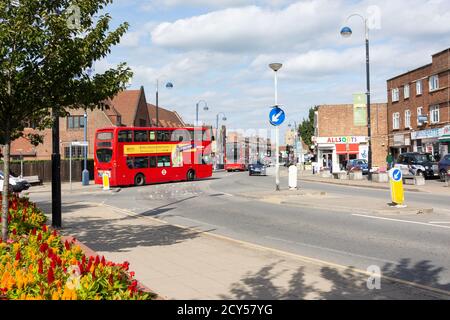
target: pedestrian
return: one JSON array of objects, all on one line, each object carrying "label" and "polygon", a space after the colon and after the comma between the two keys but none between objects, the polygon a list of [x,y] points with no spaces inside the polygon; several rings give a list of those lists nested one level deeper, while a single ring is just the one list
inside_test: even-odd
[{"label": "pedestrian", "polygon": [[386,156],[386,161],[388,169],[389,170],[393,168],[394,166],[394,161],[393,156],[391,152],[390,151],[387,157]]}]

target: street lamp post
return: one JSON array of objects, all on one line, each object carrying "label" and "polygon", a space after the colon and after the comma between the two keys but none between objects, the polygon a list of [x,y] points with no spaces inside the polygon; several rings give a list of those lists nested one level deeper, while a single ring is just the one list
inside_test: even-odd
[{"label": "street lamp post", "polygon": [[83,147],[84,149],[84,169],[82,175],[82,185],[84,186],[88,186],[89,184],[89,172],[87,168],[88,147],[87,136],[87,124],[88,116],[87,118],[87,113],[85,110],[84,117],[84,140],[85,146]]},{"label": "street lamp post", "polygon": [[204,100],[200,100],[200,101],[196,103],[196,119],[195,126],[198,126],[199,124],[199,107],[200,103],[204,103],[205,105],[203,109],[204,111],[208,111],[209,109],[207,102]]},{"label": "street lamp post", "polygon": [[[371,95],[370,72],[370,61],[369,38],[369,34],[368,19],[363,16],[359,14],[352,14],[347,18],[346,22],[348,22],[351,18],[356,16],[361,18],[364,24],[365,30],[365,35],[366,57],[366,80],[367,90],[366,94],[367,98],[368,132],[368,171],[369,169],[368,178],[370,182],[372,179],[372,150],[371,127]],[[346,26],[341,29],[341,35],[346,38],[351,37],[352,33],[351,28]]]},{"label": "street lamp post", "polygon": [[[279,158],[279,128],[277,125],[275,130],[276,132],[275,136],[276,144],[276,191],[280,191],[280,178],[279,169],[280,165]],[[275,98],[275,107],[278,107],[278,71],[284,66],[280,63],[273,63],[268,66],[274,71],[274,76]]]},{"label": "street lamp post", "polygon": [[216,162],[216,170],[217,170],[222,158],[221,157],[223,151],[222,148],[221,134],[219,131],[219,119],[220,115],[223,115],[222,121],[227,121],[227,119],[224,113],[221,112],[216,115],[216,141],[217,149],[219,157],[218,158],[216,157],[218,159],[219,163]]},{"label": "street lamp post", "polygon": [[[156,127],[159,127],[159,77],[156,81]],[[172,89],[174,87],[173,83],[169,82],[166,84],[166,88],[168,89]],[[151,123],[151,118],[150,121]]]}]

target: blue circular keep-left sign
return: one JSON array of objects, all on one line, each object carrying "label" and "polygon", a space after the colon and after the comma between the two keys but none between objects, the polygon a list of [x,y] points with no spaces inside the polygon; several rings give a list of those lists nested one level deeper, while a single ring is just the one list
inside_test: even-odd
[{"label": "blue circular keep-left sign", "polygon": [[394,168],[396,169],[391,170],[390,174],[393,181],[397,182],[402,181],[403,177],[402,172],[400,169]]},{"label": "blue circular keep-left sign", "polygon": [[274,126],[279,126],[284,122],[286,118],[286,114],[285,113],[282,109],[278,107],[274,107],[271,111],[269,115],[269,119],[270,123]]}]

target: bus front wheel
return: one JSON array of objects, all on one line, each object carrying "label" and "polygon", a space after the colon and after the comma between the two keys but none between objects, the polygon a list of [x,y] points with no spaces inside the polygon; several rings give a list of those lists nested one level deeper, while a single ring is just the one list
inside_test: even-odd
[{"label": "bus front wheel", "polygon": [[145,184],[145,178],[143,174],[137,174],[135,178],[135,186],[144,186]]},{"label": "bus front wheel", "polygon": [[188,171],[187,175],[187,179],[188,181],[192,181],[195,180],[195,172],[193,170],[189,170],[191,171]]}]

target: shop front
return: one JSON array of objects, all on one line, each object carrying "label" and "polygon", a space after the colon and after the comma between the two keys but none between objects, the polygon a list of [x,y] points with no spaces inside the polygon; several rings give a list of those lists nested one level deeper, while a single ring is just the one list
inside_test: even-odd
[{"label": "shop front", "polygon": [[330,170],[332,172],[344,171],[349,160],[358,159],[368,159],[368,137],[353,136],[348,137],[320,137],[316,138],[316,142],[318,153],[318,160],[320,169]]},{"label": "shop front", "polygon": [[420,131],[413,132],[411,135],[413,142],[414,151],[417,152],[429,153],[435,156],[436,159],[438,160],[447,154],[449,150],[450,134],[450,125],[442,128],[436,128]]},{"label": "shop front", "polygon": [[399,134],[394,134],[390,139],[390,152],[393,156],[394,159],[398,159],[399,156],[403,153],[409,152],[412,151],[411,148],[411,135],[408,133],[403,133]]},{"label": "shop front", "polygon": [[450,147],[450,125],[444,127],[441,133],[441,135],[439,139],[440,145],[440,155],[441,157],[446,155],[449,153]]}]

